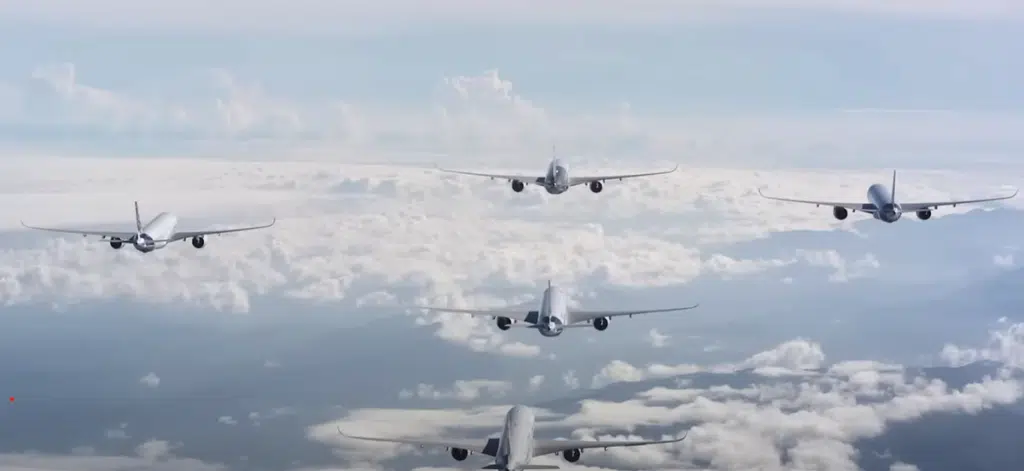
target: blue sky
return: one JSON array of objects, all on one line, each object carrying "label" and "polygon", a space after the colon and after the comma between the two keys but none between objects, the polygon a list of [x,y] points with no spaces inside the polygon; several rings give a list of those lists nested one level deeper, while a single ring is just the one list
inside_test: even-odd
[{"label": "blue sky", "polygon": [[1024,93],[1017,84],[1024,82],[1024,63],[1014,47],[1021,41],[1020,22],[1012,20],[883,15],[841,11],[822,12],[780,9],[742,15],[729,20],[642,26],[513,24],[396,29],[359,36],[328,32],[192,31],[167,28],[150,31],[47,24],[14,25],[0,21],[0,53],[5,59],[0,68],[0,78],[9,83],[23,83],[34,67],[51,62],[74,62],[83,81],[97,87],[170,97],[190,95],[189,85],[209,68],[223,68],[292,100],[311,102],[328,98],[386,106],[423,108],[431,103],[444,76],[477,74],[495,68],[525,96],[549,106],[573,109],[608,110],[625,101],[642,113],[675,114],[761,110],[831,110],[841,108],[948,108],[964,110],[1014,110],[1024,104]]}]

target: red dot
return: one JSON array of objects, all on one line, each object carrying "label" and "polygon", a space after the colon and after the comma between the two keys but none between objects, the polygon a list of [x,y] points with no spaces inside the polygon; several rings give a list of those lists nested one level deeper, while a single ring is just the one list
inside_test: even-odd
[{"label": "red dot", "polygon": [[9,398],[9,402],[14,402],[15,400],[16,399],[12,396],[10,397]]}]

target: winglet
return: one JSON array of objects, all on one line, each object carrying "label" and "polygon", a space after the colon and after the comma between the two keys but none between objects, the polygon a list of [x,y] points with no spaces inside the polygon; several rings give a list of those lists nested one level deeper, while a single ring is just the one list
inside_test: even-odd
[{"label": "winglet", "polygon": [[345,437],[350,437],[350,436],[346,434],[341,430],[340,426],[338,426],[337,429],[340,435],[344,436]]},{"label": "winglet", "polygon": [[757,190],[759,195],[763,197],[768,198],[768,196],[764,194],[761,187],[757,187],[759,188]]}]

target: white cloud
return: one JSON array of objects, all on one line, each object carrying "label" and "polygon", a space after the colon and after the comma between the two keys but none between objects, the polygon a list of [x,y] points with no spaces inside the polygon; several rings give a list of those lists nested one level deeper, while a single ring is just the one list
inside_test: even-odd
[{"label": "white cloud", "polygon": [[218,423],[226,425],[237,425],[238,422],[233,417],[229,416],[220,416],[217,420]]},{"label": "white cloud", "polygon": [[[170,210],[182,217],[182,229],[263,222],[276,215],[279,223],[271,229],[210,239],[202,251],[184,243],[144,256],[126,248],[116,252],[102,242],[35,233],[35,242],[0,251],[0,301],[8,305],[44,302],[59,305],[120,297],[151,303],[173,303],[240,313],[248,312],[254,298],[277,295],[311,302],[350,305],[429,304],[456,307],[496,307],[533,300],[546,277],[575,291],[573,300],[585,306],[587,296],[602,285],[637,288],[680,285],[699,277],[744,277],[784,267],[820,267],[836,281],[875,274],[881,264],[871,256],[852,262],[835,252],[798,250],[778,259],[730,261],[716,252],[722,243],[755,239],[780,230],[835,228],[827,213],[762,202],[750,193],[761,180],[788,181],[792,187],[823,191],[826,187],[859,178],[871,182],[859,172],[778,172],[756,175],[741,169],[699,169],[646,180],[609,184],[600,199],[585,190],[552,197],[533,191],[515,194],[503,184],[469,178],[443,177],[420,169],[320,162],[247,162],[192,159],[117,159],[114,173],[109,159],[40,157],[32,167],[13,161],[0,161],[6,193],[0,196],[0,224],[19,231],[18,219],[37,225],[130,227],[132,200],[139,200],[145,218]],[[422,324],[436,325],[438,336],[475,350],[518,356],[540,356],[539,338],[522,331],[500,332],[491,320],[455,314],[415,312]],[[920,180],[946,183],[951,174],[927,174]],[[696,222],[684,231],[664,220]],[[998,181],[995,174],[975,178],[982,182]]]},{"label": "white cloud", "polygon": [[155,388],[159,386],[161,380],[154,372],[150,372],[139,380],[140,383],[151,388]]},{"label": "white cloud", "polygon": [[531,392],[539,390],[545,379],[544,375],[535,375],[529,379],[528,387]]},{"label": "white cloud", "polygon": [[[855,441],[880,435],[890,423],[912,421],[926,414],[941,413],[973,414],[996,405],[1013,403],[1024,397],[1024,385],[1018,377],[989,377],[953,390],[939,380],[912,376],[900,366],[867,361],[856,361],[832,365],[825,373],[737,388],[724,385],[660,387],[640,392],[634,398],[582,401],[578,412],[565,417],[541,411],[540,428],[569,427],[575,439],[639,439],[639,435],[601,432],[609,430],[631,431],[638,426],[664,426],[672,430],[691,425],[687,439],[677,445],[587,451],[581,465],[614,469],[689,469],[707,462],[713,469],[730,470],[753,469],[814,469],[841,471],[857,469]],[[505,406],[464,410],[437,410],[419,411],[367,409],[353,411],[340,420],[310,428],[311,439],[339,445],[355,460],[385,460],[412,448],[343,440],[328,432],[339,425],[343,430],[377,436],[450,436],[447,427],[479,428],[484,435],[500,425]],[[813,342],[795,340],[773,350],[777,353],[756,355],[742,364],[809,366],[808,354],[784,353],[814,351]],[[651,377],[655,367],[627,368],[620,364],[619,372],[629,369],[633,373],[618,375],[633,381],[642,376]],[[904,463],[894,463],[892,469],[915,469]],[[541,458],[541,462],[559,463],[558,458]]]},{"label": "white cloud", "polygon": [[1007,326],[1001,330],[994,330],[990,332],[988,344],[982,348],[962,347],[947,343],[941,351],[941,359],[946,363],[952,366],[958,366],[982,360],[996,361],[1015,368],[1024,368],[1024,323],[1016,323]]},{"label": "white cloud", "polygon": [[353,2],[326,2],[322,0],[261,0],[255,9],[252,4],[226,0],[212,6],[193,0],[184,0],[175,4],[174,8],[146,8],[126,0],[103,0],[87,8],[72,0],[40,0],[36,2],[11,2],[0,4],[0,15],[10,20],[133,30],[168,29],[231,31],[257,30],[268,31],[370,32],[436,24],[511,24],[634,25],[638,26],[677,25],[699,20],[760,11],[800,9],[810,11],[859,12],[956,18],[997,18],[1020,15],[1022,8],[1014,2],[1002,0],[981,0],[969,3],[953,1],[931,2],[916,0],[888,1],[814,0],[694,0],[683,2],[668,0],[638,0],[629,4],[609,0],[597,1],[567,0],[554,5],[536,0],[475,2],[464,0],[442,0],[426,5],[406,0],[385,0],[373,3]]},{"label": "white cloud", "polygon": [[400,391],[399,397],[405,399],[416,397],[423,399],[453,399],[461,401],[476,401],[485,395],[496,398],[504,397],[512,388],[511,382],[495,380],[456,380],[449,390],[438,390],[435,386],[421,383],[417,387],[415,391],[407,390]]},{"label": "white cloud", "polygon": [[136,470],[157,471],[221,471],[228,469],[222,465],[204,462],[196,459],[171,457],[155,461],[145,457],[121,456],[105,456],[93,454],[49,455],[27,453],[23,454],[15,454],[0,454],[0,470],[7,471],[124,471]]},{"label": "white cloud", "polygon": [[653,347],[658,348],[665,347],[668,343],[668,339],[671,337],[660,333],[657,329],[653,328],[648,332],[648,340]]}]

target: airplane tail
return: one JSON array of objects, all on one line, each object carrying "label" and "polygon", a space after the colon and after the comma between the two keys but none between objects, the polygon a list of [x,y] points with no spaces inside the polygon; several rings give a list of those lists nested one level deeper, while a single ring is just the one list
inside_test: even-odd
[{"label": "airplane tail", "polygon": [[142,224],[141,219],[138,202],[136,201],[134,202],[135,212],[135,219],[137,231],[141,233],[142,229]]},{"label": "airplane tail", "polygon": [[560,467],[556,465],[545,465],[529,464],[518,467],[514,470],[508,470],[503,466],[496,464],[490,464],[479,469],[483,469],[504,471],[537,470],[545,470],[560,469]]},{"label": "airplane tail", "polygon": [[890,201],[894,203],[895,203],[896,185],[896,170],[894,170],[893,173],[891,189],[891,196]]}]

